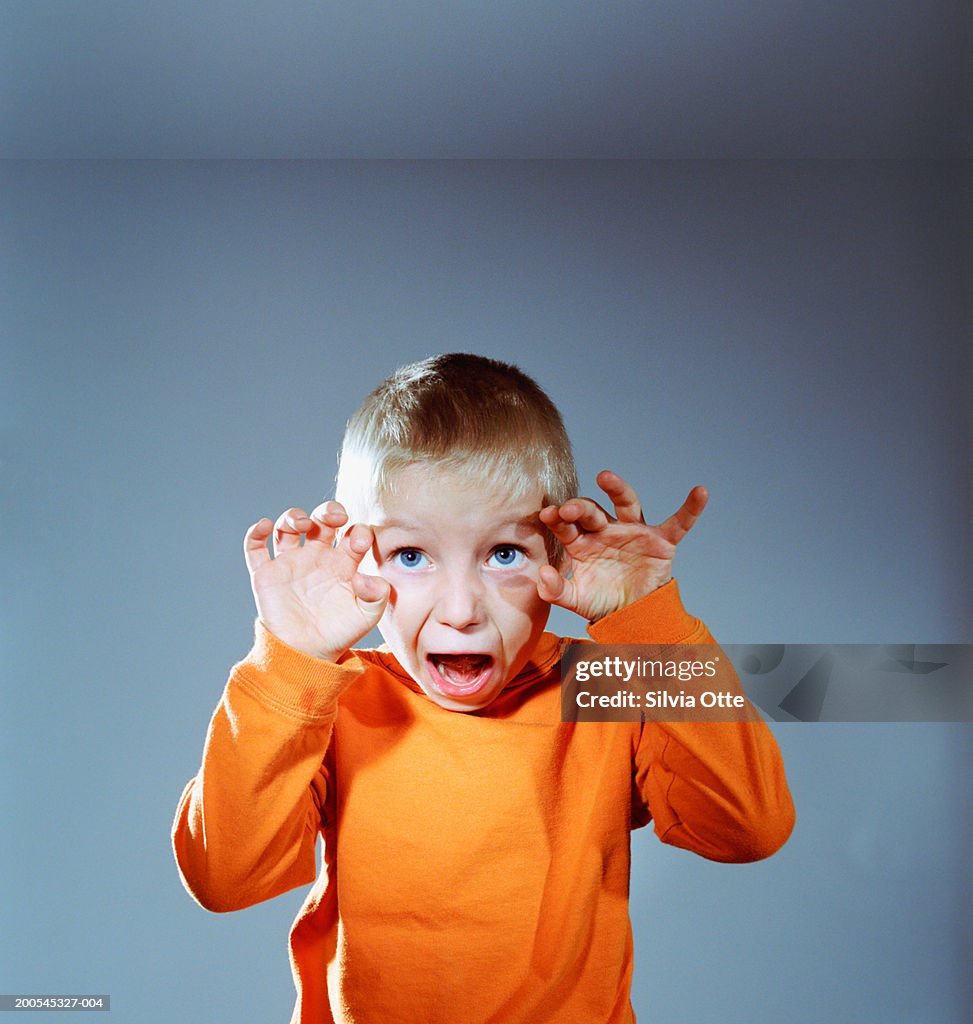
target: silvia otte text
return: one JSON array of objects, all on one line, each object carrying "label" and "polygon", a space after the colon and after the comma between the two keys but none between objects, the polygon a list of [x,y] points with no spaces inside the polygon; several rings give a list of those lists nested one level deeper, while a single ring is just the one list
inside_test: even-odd
[{"label": "silvia otte text", "polygon": [[613,693],[594,694],[589,691],[582,690],[576,694],[575,701],[578,708],[635,708],[639,709],[672,708],[744,708],[746,704],[745,697],[741,694],[728,691],[705,690],[695,694],[680,690],[677,694],[666,690],[659,690],[640,693],[627,690],[617,690]]}]

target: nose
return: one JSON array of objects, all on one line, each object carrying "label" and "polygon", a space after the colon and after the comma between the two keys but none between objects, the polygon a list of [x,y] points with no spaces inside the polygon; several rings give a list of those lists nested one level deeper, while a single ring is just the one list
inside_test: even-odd
[{"label": "nose", "polygon": [[437,599],[435,610],[437,621],[458,630],[465,629],[483,622],[483,584],[475,572],[453,572],[443,576]]}]

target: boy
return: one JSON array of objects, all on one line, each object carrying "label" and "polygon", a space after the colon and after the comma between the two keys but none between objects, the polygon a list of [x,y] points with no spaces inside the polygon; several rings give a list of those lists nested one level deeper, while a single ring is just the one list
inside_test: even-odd
[{"label": "boy", "polygon": [[[674,549],[704,508],[707,493],[698,487],[662,526],[646,525],[634,490],[613,472],[597,477],[615,512],[579,497],[570,448],[559,413],[537,385],[514,367],[475,356],[452,353],[403,368],[373,392],[347,426],[334,501],[257,522],[246,534],[245,553],[258,613],[255,648],[234,669],[209,728],[201,771],[184,791],[172,840],[185,885],[202,905],[217,912],[242,908],[314,880],[317,837],[323,833],[323,867],[291,931],[291,959],[298,995],[292,1022],[601,1024],[634,1021],[629,995],[634,960],[628,910],[629,832],[653,820],[660,839],[718,861],[753,861],[777,851],[792,830],[793,810],[776,745],[763,723],[561,723],[558,656],[566,643],[544,631],[551,603],[588,618],[591,637],[605,643],[713,643],[704,625],[684,612],[670,571]],[[351,649],[377,623],[386,644],[375,652]]]}]

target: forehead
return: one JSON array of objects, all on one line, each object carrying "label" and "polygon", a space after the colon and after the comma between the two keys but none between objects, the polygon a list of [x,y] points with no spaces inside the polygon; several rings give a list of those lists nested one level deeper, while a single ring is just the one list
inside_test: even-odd
[{"label": "forehead", "polygon": [[537,515],[543,503],[543,488],[538,484],[525,490],[508,483],[431,465],[410,465],[396,472],[388,492],[374,500],[368,522],[377,527],[411,529],[428,529],[475,532],[503,527],[517,527],[534,530],[541,529]]}]

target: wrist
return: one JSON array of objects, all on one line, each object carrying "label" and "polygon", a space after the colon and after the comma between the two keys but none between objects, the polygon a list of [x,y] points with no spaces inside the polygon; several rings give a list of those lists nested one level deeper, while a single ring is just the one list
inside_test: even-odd
[{"label": "wrist", "polygon": [[688,613],[682,604],[677,580],[672,579],[644,597],[591,625],[588,630],[590,636],[598,643],[652,643],[713,642],[700,620]]},{"label": "wrist", "polygon": [[590,619],[588,624],[592,626],[604,619],[619,612],[648,597],[669,583],[673,581],[671,573],[657,582],[646,584],[636,592],[631,592],[623,594],[615,605],[606,609]]},{"label": "wrist", "polygon": [[276,641],[290,649],[308,657],[316,660],[337,664],[347,652],[347,647],[340,649],[325,645],[319,642],[322,638],[316,638],[309,635],[305,636],[299,635],[285,628],[281,629],[258,613],[256,621],[258,625],[258,632],[262,630]]},{"label": "wrist", "polygon": [[339,697],[361,674],[363,665],[356,659],[347,659],[342,665],[303,651],[279,638],[258,618],[255,623],[254,646],[245,658],[234,667],[232,677],[261,693],[264,699],[280,708],[310,719],[333,718]]}]

